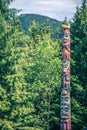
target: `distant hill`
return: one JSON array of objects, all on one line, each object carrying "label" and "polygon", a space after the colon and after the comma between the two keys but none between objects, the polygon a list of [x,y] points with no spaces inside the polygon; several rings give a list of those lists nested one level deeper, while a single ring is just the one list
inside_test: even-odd
[{"label": "distant hill", "polygon": [[[51,28],[51,33],[53,34],[55,32],[56,28],[59,28],[60,30],[61,26],[61,21],[59,21],[55,19],[49,18],[49,17],[36,14],[21,14],[19,17],[19,19],[22,25],[22,27],[25,33],[27,33],[28,29],[30,26],[33,20],[34,21],[35,21],[39,23],[39,25],[43,24],[44,22],[48,21],[48,24]],[[59,37],[59,36],[58,35],[58,37]]]}]

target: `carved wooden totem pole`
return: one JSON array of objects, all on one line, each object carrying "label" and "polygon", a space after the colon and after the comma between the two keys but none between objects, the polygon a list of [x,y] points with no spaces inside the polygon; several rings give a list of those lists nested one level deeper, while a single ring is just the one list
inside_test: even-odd
[{"label": "carved wooden totem pole", "polygon": [[61,123],[60,130],[71,130],[71,111],[70,96],[70,27],[69,22],[68,24],[66,17],[65,20],[63,24],[62,23],[63,33],[62,50],[62,68],[63,66],[62,73],[62,79],[61,94]]}]

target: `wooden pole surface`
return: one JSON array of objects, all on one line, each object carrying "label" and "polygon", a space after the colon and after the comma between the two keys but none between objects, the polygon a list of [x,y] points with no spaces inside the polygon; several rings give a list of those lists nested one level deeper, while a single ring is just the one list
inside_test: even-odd
[{"label": "wooden pole surface", "polygon": [[68,23],[66,17],[65,20],[63,24],[62,23],[63,33],[62,50],[62,78],[61,93],[61,121],[60,130],[71,130],[71,110],[70,95],[70,24]]}]

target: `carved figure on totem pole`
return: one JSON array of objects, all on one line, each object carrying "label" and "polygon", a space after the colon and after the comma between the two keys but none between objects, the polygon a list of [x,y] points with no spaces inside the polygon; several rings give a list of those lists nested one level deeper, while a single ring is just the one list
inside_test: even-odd
[{"label": "carved figure on totem pole", "polygon": [[65,29],[70,29],[70,24],[67,20],[67,17],[65,17],[65,19],[62,24],[62,28]]},{"label": "carved figure on totem pole", "polygon": [[62,79],[61,94],[61,123],[60,130],[71,130],[71,112],[70,97],[70,24],[68,23],[66,17],[62,25],[63,30],[63,34],[62,49],[62,69],[63,67],[62,72]]}]

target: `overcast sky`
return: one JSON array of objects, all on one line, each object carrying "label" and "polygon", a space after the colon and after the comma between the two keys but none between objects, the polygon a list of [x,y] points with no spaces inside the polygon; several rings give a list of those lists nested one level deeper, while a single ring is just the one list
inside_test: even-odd
[{"label": "overcast sky", "polygon": [[66,15],[68,19],[71,20],[76,10],[77,5],[78,6],[81,6],[81,0],[16,0],[9,6],[12,8],[22,9],[21,13],[34,14],[39,14],[53,18],[54,18],[61,21],[62,19],[63,21]]}]

